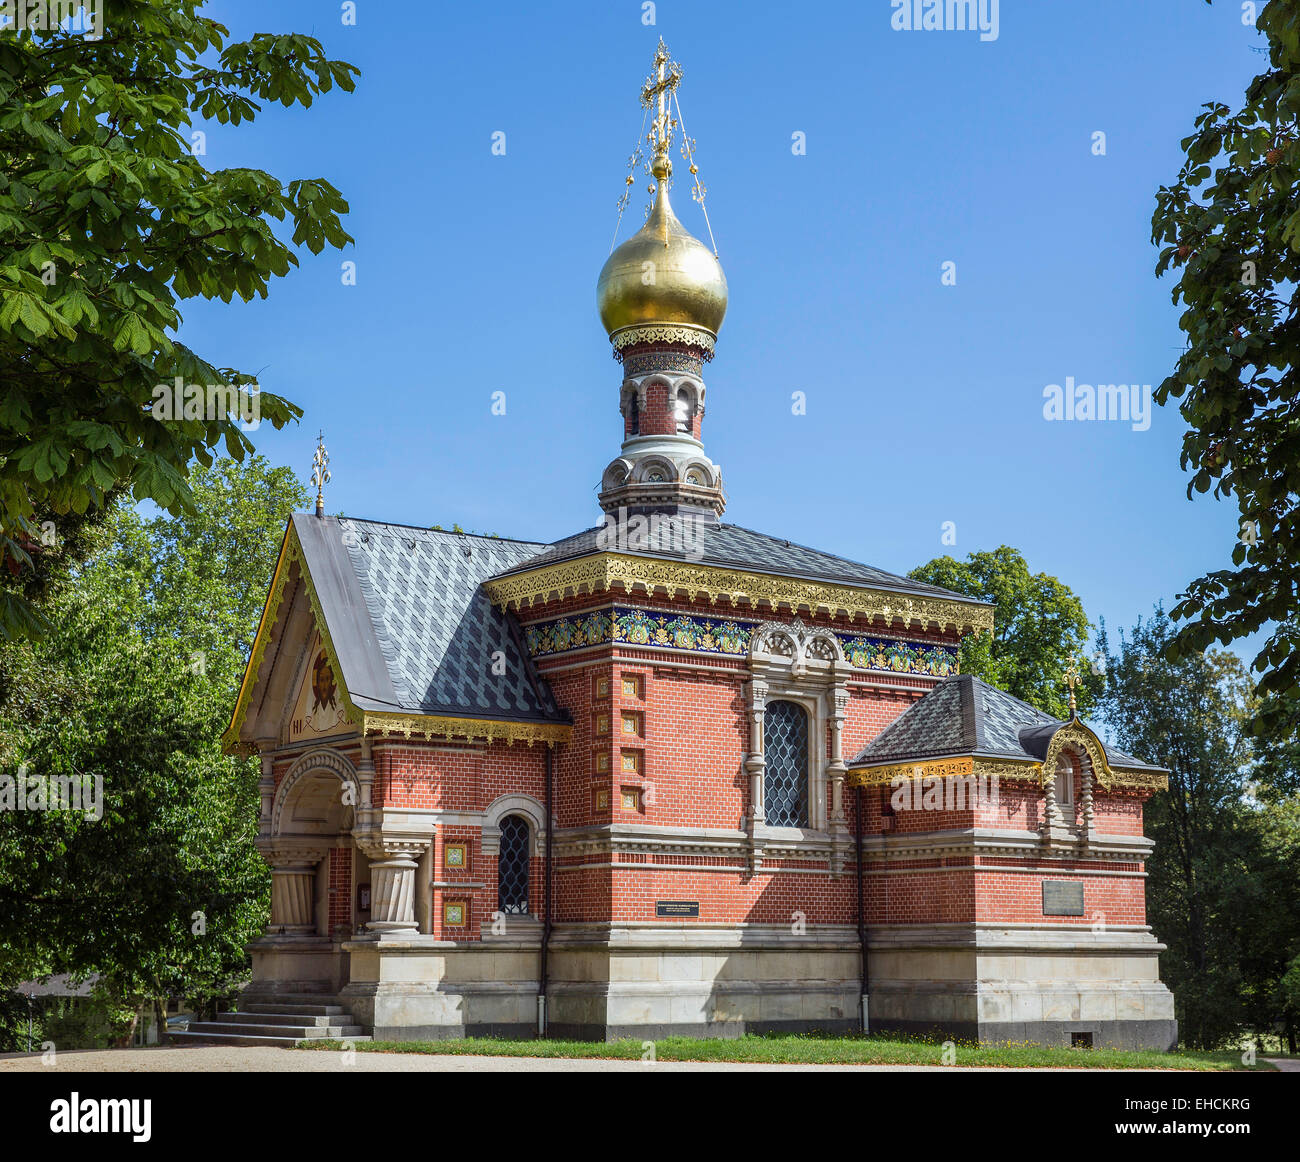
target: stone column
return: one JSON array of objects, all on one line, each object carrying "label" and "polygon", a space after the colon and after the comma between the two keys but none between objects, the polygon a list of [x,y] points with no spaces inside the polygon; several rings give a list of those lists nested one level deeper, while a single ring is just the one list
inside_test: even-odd
[{"label": "stone column", "polygon": [[393,839],[377,837],[368,839],[359,838],[359,843],[369,859],[372,890],[371,917],[367,925],[369,930],[381,933],[418,933],[419,927],[414,908],[417,866],[420,856],[429,843],[429,839]]},{"label": "stone column", "polygon": [[273,768],[273,758],[268,749],[260,752],[261,774],[258,785],[260,801],[259,836],[270,837],[275,787]]},{"label": "stone column", "polygon": [[271,915],[266,931],[272,935],[311,935],[316,933],[314,913],[315,895],[314,888],[316,867],[325,856],[324,849],[300,849],[264,852],[264,857],[272,868],[272,892]]},{"label": "stone column", "polygon": [[1088,841],[1093,837],[1095,825],[1094,812],[1094,773],[1091,758],[1087,758],[1083,763],[1083,771],[1081,777],[1081,817],[1084,842]]},{"label": "stone column", "polygon": [[1056,793],[1058,761],[1050,766],[1044,762],[1043,776],[1045,798],[1044,811],[1044,820],[1039,833],[1045,842],[1060,842],[1069,838],[1070,832],[1059,806]]},{"label": "stone column", "polygon": [[764,717],[768,687],[766,682],[755,680],[750,682],[750,750],[744,764],[750,780],[750,801],[748,815],[751,832],[755,825],[765,823],[765,802],[764,779],[765,758],[764,751]]},{"label": "stone column", "polygon": [[847,817],[844,809],[843,792],[846,769],[843,759],[842,742],[842,730],[848,699],[847,689],[836,688],[831,694],[833,710],[830,717],[831,733],[831,755],[827,770],[831,794],[828,815],[829,829],[834,832],[847,830]]}]

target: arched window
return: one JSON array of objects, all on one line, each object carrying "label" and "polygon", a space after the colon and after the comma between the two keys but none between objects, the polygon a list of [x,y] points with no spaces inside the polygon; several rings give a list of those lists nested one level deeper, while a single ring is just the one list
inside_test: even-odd
[{"label": "arched window", "polygon": [[774,826],[807,827],[808,823],[809,729],[807,711],[798,704],[786,701],[774,701],[766,704],[764,720],[764,804],[767,823]]},{"label": "arched window", "polygon": [[676,431],[680,433],[689,433],[691,429],[691,403],[689,393],[683,388],[678,391],[675,398],[674,411],[676,423]]},{"label": "arched window", "polygon": [[499,823],[500,837],[498,860],[498,910],[505,914],[525,915],[529,913],[529,828],[527,820],[522,815],[512,814],[504,817]]},{"label": "arched window", "polygon": [[1069,755],[1062,755],[1058,761],[1055,782],[1056,799],[1059,807],[1068,814],[1074,803],[1074,765]]},{"label": "arched window", "polygon": [[639,406],[637,393],[635,391],[630,395],[629,402],[630,435],[639,435]]}]

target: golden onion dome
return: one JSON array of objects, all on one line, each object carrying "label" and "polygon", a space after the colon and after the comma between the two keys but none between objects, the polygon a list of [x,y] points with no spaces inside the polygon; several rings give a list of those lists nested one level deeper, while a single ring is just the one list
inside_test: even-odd
[{"label": "golden onion dome", "polygon": [[681,325],[703,328],[715,338],[725,315],[728,298],[727,280],[714,253],[685,229],[672,210],[667,191],[667,178],[671,168],[661,161],[656,163],[657,191],[655,203],[644,227],[611,253],[600,273],[597,290],[598,307],[602,323],[611,336],[627,328],[656,325]]}]

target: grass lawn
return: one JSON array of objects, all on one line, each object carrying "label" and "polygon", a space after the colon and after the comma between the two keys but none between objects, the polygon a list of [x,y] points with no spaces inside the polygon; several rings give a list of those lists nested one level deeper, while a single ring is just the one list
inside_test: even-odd
[{"label": "grass lawn", "polygon": [[[655,1059],[671,1061],[710,1061],[777,1064],[957,1065],[1012,1068],[1029,1067],[1148,1069],[1204,1071],[1248,1071],[1237,1051],[1163,1053],[1100,1048],[1088,1050],[1013,1044],[993,1046],[956,1045],[955,1060],[943,1061],[943,1044],[919,1039],[877,1037],[753,1036],[731,1039],[664,1038],[653,1042]],[[354,1043],[357,1051],[556,1058],[640,1059],[648,1052],[643,1041],[625,1040],[608,1043],[579,1041],[470,1038],[429,1041]],[[298,1049],[339,1051],[345,1043],[324,1039],[299,1042]],[[1260,1059],[1253,1069],[1272,1072],[1275,1067]]]}]

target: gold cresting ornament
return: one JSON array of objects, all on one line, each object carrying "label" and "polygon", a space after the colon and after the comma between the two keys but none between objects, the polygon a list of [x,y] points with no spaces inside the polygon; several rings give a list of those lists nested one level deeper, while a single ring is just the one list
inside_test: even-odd
[{"label": "gold cresting ornament", "polygon": [[1072,654],[1069,666],[1066,670],[1064,677],[1069,690],[1069,699],[1068,704],[1072,719],[1077,717],[1077,710],[1075,690],[1076,686],[1081,680],[1081,676],[1077,666],[1077,657]]},{"label": "gold cresting ornament", "polygon": [[323,517],[324,513],[323,492],[324,485],[330,481],[331,475],[328,469],[329,457],[323,442],[323,431],[318,436],[318,444],[313,455],[313,468],[311,476],[311,482],[316,488],[316,517]]}]

